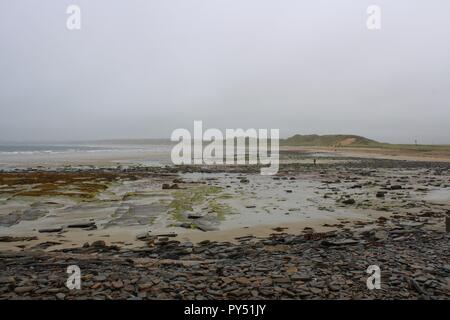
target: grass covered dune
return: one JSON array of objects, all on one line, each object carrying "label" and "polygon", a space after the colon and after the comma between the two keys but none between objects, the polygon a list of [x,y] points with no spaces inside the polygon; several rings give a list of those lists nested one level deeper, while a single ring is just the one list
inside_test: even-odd
[{"label": "grass covered dune", "polygon": [[280,140],[280,146],[294,146],[317,147],[335,147],[368,148],[398,149],[402,150],[425,151],[450,151],[450,145],[432,145],[410,144],[396,144],[384,143],[356,135],[347,135],[343,134],[329,135],[319,135],[315,134],[307,135],[302,135],[298,134],[288,138]]}]

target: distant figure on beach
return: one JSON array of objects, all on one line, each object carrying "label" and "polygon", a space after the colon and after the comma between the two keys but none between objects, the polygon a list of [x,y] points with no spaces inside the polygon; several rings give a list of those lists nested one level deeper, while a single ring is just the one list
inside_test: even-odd
[{"label": "distant figure on beach", "polygon": [[315,166],[316,164],[316,159],[314,157],[313,162]]}]

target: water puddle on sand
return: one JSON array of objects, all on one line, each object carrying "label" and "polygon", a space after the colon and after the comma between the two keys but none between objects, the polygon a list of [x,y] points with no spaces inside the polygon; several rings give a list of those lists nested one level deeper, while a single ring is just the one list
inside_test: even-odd
[{"label": "water puddle on sand", "polygon": [[[5,218],[13,209],[17,209],[19,218],[27,217],[31,219],[20,219],[7,226],[0,227],[0,234],[9,235],[35,235],[40,239],[26,244],[30,246],[46,240],[61,242],[61,246],[54,246],[53,249],[77,245],[96,240],[103,240],[113,244],[120,242],[132,245],[143,244],[136,241],[136,235],[146,232],[153,234],[177,233],[181,239],[202,240],[215,238],[230,241],[236,237],[251,234],[261,236],[271,234],[275,227],[287,227],[290,232],[300,232],[307,226],[319,231],[322,226],[353,220],[373,220],[380,214],[367,209],[336,205],[336,199],[324,197],[323,183],[308,176],[297,175],[278,177],[255,174],[221,173],[189,173],[180,175],[181,181],[178,189],[162,190],[161,185],[165,180],[150,178],[114,183],[96,198],[82,201],[60,197],[51,197],[25,200],[19,199],[11,200],[0,206],[0,218]],[[70,224],[80,223],[95,222],[98,229],[90,230],[67,228]],[[38,233],[39,229],[63,227],[63,233]],[[45,208],[44,213],[35,210]]]},{"label": "water puddle on sand", "polygon": [[445,204],[450,204],[450,189],[434,189],[436,190],[431,190],[425,195],[423,199],[430,202]]},{"label": "water puddle on sand", "polygon": [[322,194],[318,191],[321,186],[321,182],[298,177],[278,177],[255,175],[223,174],[206,174],[197,173],[184,175],[183,179],[199,182],[206,182],[210,185],[221,187],[228,196],[216,200],[229,208],[231,213],[226,215],[224,220],[220,224],[219,229],[222,230],[263,225],[274,225],[300,222],[319,221],[329,221],[333,220],[359,218],[363,217],[363,213],[352,210],[337,207],[335,201],[331,199],[325,199]]},{"label": "water puddle on sand", "polygon": [[[172,232],[185,236],[189,234],[207,236],[212,232],[223,232],[233,234],[233,229],[245,234],[251,228],[255,232],[270,233],[272,227],[288,227],[296,225],[300,228],[338,223],[345,220],[373,220],[376,214],[367,209],[348,206],[344,207],[336,203],[336,199],[323,197],[327,191],[323,186],[323,182],[306,175],[278,176],[263,176],[258,174],[220,173],[188,173],[180,175],[181,181],[176,189],[162,190],[163,179],[147,178],[131,181],[113,182],[109,188],[93,199],[77,200],[60,197],[50,197],[24,200],[18,199],[11,200],[0,207],[0,218],[5,221],[5,226],[0,227],[0,233],[15,234],[35,234],[40,238],[58,236],[57,234],[38,233],[42,229],[63,227],[63,237],[83,241],[91,240],[95,237],[110,236],[110,241],[117,240],[118,233],[130,242],[135,240],[136,234],[149,231],[153,234]],[[66,226],[94,221],[98,230],[74,230]],[[7,216],[14,208],[18,209],[16,215]],[[45,212],[35,211],[46,208]],[[445,199],[449,199],[448,192]]]}]

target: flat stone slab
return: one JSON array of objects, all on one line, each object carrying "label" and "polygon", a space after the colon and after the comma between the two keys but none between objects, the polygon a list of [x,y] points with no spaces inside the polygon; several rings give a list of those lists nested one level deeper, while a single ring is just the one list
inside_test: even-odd
[{"label": "flat stone slab", "polygon": [[95,223],[96,222],[88,222],[86,223],[79,223],[73,224],[66,226],[69,228],[88,228],[96,226]]},{"label": "flat stone slab", "polygon": [[56,227],[54,228],[46,228],[38,230],[38,232],[43,233],[53,233],[62,231],[64,229],[61,227]]}]

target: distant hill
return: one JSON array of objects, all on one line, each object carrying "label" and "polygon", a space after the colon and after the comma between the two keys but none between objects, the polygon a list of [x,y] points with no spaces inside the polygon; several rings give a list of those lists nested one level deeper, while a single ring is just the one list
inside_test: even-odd
[{"label": "distant hill", "polygon": [[353,146],[373,146],[382,145],[382,144],[374,140],[369,139],[361,136],[353,135],[318,135],[315,134],[311,135],[295,135],[291,137],[284,139],[280,139],[280,145],[287,146],[328,146],[326,147],[334,146],[338,147]]}]

